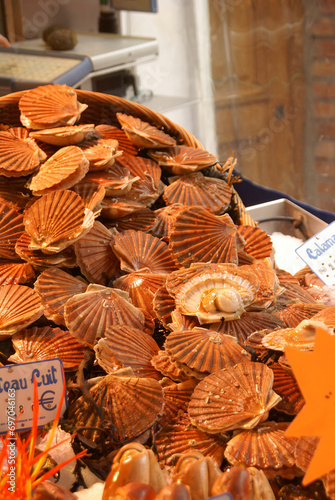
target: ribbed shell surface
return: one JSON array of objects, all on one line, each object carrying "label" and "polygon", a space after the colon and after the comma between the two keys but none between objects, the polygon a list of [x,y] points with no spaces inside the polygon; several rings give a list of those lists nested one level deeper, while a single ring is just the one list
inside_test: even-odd
[{"label": "ribbed shell surface", "polygon": [[0,287],[0,337],[4,338],[11,335],[17,331],[22,329],[34,322],[43,314],[43,309],[39,295],[32,289],[22,285],[11,285],[4,285]]},{"label": "ribbed shell surface", "polygon": [[15,246],[18,240],[22,234],[24,230],[23,217],[19,212],[6,203],[0,200],[0,258],[4,258],[12,260],[17,260],[18,256],[15,250]]},{"label": "ribbed shell surface", "polygon": [[117,113],[116,116],[123,130],[134,145],[140,148],[154,148],[164,146],[171,146],[176,144],[176,140],[156,127],[138,118],[122,113]]},{"label": "ribbed shell surface", "polygon": [[33,139],[28,138],[22,139],[9,132],[0,131],[0,174],[7,177],[17,177],[30,175],[37,169],[42,161],[46,159],[46,155],[38,146]]}]

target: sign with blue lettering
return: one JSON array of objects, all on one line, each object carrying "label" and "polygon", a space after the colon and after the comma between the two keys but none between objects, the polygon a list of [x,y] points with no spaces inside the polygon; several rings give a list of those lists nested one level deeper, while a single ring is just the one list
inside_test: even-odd
[{"label": "sign with blue lettering", "polygon": [[[21,411],[22,413],[16,423],[16,427],[17,431],[31,429],[32,425],[33,411],[34,384],[34,378],[36,378],[38,389],[39,407],[38,426],[41,427],[54,420],[61,398],[65,380],[63,365],[62,361],[58,358],[49,360],[18,364],[7,365],[0,368],[0,408],[6,408],[7,411],[0,412],[0,434],[7,433],[10,424],[11,429]],[[65,411],[67,406],[66,390],[62,406],[61,416]]]},{"label": "sign with blue lettering", "polygon": [[299,256],[322,281],[326,286],[335,286],[335,222],[332,223],[308,240],[302,245],[296,249],[296,252]]}]

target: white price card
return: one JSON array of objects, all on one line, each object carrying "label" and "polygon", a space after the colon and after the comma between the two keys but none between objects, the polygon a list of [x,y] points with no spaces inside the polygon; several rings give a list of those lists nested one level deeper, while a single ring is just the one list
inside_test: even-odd
[{"label": "white price card", "polygon": [[[63,364],[59,358],[28,363],[6,365],[0,368],[0,408],[6,408],[6,411],[0,411],[0,434],[7,433],[9,422],[13,423],[17,418],[16,425],[16,431],[27,430],[32,429],[33,413],[34,389],[34,378],[36,377],[38,392],[39,407],[38,416],[38,426],[41,427],[54,420],[58,406],[61,400],[65,380]],[[62,403],[62,407],[61,416],[67,408],[67,397],[65,392],[65,396]]]},{"label": "white price card", "polygon": [[335,221],[329,225],[304,243],[296,249],[296,252],[299,256],[322,281],[326,285],[331,287],[335,285]]}]

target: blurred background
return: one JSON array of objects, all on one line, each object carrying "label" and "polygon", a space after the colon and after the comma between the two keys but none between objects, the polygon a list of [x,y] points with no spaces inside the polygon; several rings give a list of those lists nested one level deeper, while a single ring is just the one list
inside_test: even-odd
[{"label": "blurred background", "polygon": [[[335,0],[113,0],[1,0],[1,31],[18,51],[27,48],[49,51],[44,42],[37,42],[48,25],[59,24],[78,33],[88,33],[103,37],[103,33],[114,33],[112,38],[104,37],[102,53],[111,51],[113,36],[119,41],[131,43],[122,53],[125,60],[118,60],[104,71],[78,82],[78,87],[111,93],[136,101],[164,114],[194,134],[209,152],[216,154],[223,163],[233,152],[238,161],[238,170],[247,178],[261,185],[281,191],[300,201],[331,212],[335,212]],[[79,39],[75,52],[90,57],[90,46]],[[131,56],[133,43],[139,45],[142,38],[148,52]],[[2,93],[6,92],[6,85],[2,84]],[[0,52],[0,81],[1,77],[1,56]]]}]

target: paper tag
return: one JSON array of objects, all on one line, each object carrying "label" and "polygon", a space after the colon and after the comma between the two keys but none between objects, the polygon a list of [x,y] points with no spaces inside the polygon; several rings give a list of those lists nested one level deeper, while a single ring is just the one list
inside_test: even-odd
[{"label": "paper tag", "polygon": [[209,497],[208,500],[233,500],[233,498],[230,493],[227,492],[213,497]]},{"label": "paper tag", "polygon": [[299,256],[322,281],[326,286],[335,286],[335,222],[333,222],[308,240],[302,245],[296,249],[296,252]]},{"label": "paper tag", "polygon": [[[0,434],[6,433],[14,424],[16,417],[23,411],[17,422],[16,427],[17,431],[32,429],[34,386],[34,377],[35,375],[38,385],[39,411],[38,426],[41,427],[54,420],[61,397],[65,380],[62,360],[56,359],[28,363],[7,365],[0,368],[0,407],[7,410],[0,412]],[[67,408],[67,398],[66,393],[62,405],[61,416]]]}]

